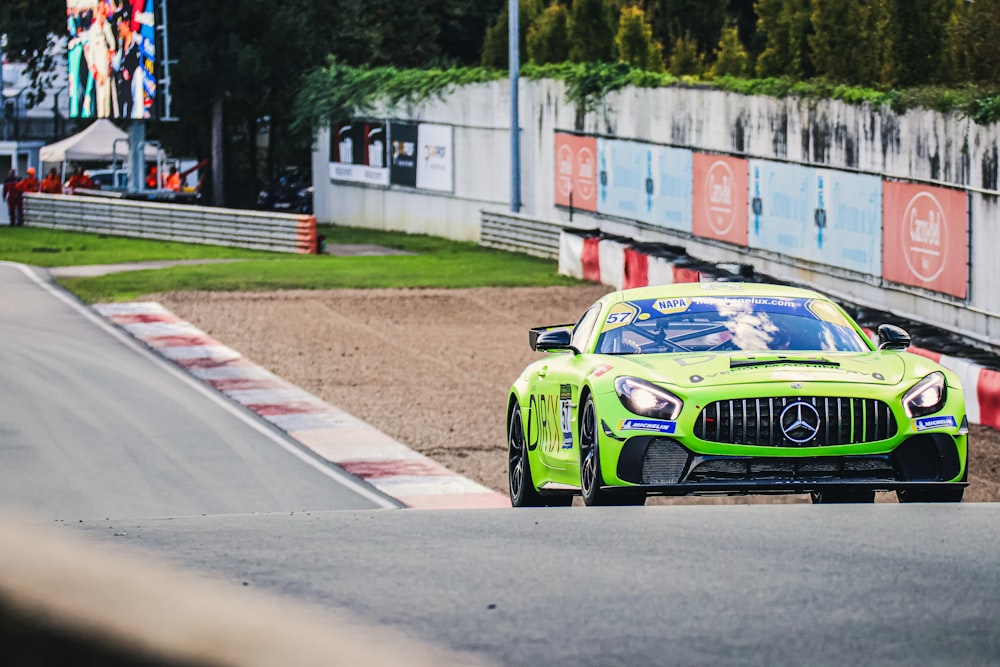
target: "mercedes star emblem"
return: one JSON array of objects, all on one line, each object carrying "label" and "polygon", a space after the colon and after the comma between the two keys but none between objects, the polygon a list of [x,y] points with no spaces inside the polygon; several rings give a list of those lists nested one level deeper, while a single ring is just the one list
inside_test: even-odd
[{"label": "mercedes star emblem", "polygon": [[820,428],[820,416],[817,409],[811,404],[802,401],[798,401],[788,405],[780,414],[780,427],[782,432],[789,441],[796,444],[804,444],[815,438]]}]

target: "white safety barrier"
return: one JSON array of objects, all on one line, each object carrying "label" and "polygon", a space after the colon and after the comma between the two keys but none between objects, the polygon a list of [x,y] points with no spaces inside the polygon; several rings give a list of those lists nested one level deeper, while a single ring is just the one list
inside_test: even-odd
[{"label": "white safety barrier", "polygon": [[28,226],[103,234],[239,247],[262,250],[310,254],[317,253],[316,220],[314,216],[265,212],[74,195],[26,194],[25,199],[25,221]]}]

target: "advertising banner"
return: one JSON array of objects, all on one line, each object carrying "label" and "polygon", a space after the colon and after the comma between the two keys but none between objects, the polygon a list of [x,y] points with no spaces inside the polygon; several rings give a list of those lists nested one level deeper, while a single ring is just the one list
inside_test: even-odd
[{"label": "advertising banner", "polygon": [[695,236],[723,241],[746,247],[748,242],[748,160],[739,158],[695,153],[693,157],[693,198],[692,231]]},{"label": "advertising banner", "polygon": [[884,209],[883,276],[886,280],[966,298],[968,284],[968,203],[966,194],[962,191],[923,185],[884,181],[883,186]]},{"label": "advertising banner", "polygon": [[590,137],[583,137],[557,132],[555,136],[555,203],[559,206],[571,206],[576,209],[594,212],[597,210],[597,139]]},{"label": "advertising banner", "polygon": [[331,133],[330,162],[330,179],[336,180],[368,183],[378,185],[389,185],[389,172],[386,159],[386,127],[384,123],[376,122],[355,121],[335,124]]},{"label": "advertising banner", "polygon": [[392,122],[390,126],[390,182],[395,185],[411,187],[416,187],[418,126],[414,124]]},{"label": "advertising banner", "polygon": [[692,154],[689,150],[664,147],[629,141],[599,139],[597,143],[598,161],[598,194],[597,209],[600,213],[644,222],[679,231],[691,232],[691,208]]},{"label": "advertising banner", "polygon": [[759,160],[749,160],[750,189],[748,242],[750,246],[817,263],[844,268],[874,276],[881,276],[881,180],[874,176]]},{"label": "advertising banner", "polygon": [[416,187],[420,189],[450,192],[454,191],[453,154],[453,132],[451,126],[421,123],[418,127],[418,158],[416,176]]},{"label": "advertising banner", "polygon": [[121,2],[106,0],[66,0],[69,114],[71,118],[118,118],[147,119],[154,116],[154,101],[157,85],[156,75],[155,18],[153,0],[128,0]]},{"label": "advertising banner", "polygon": [[692,229],[692,205],[693,151],[670,147],[652,146],[653,164],[653,206],[651,223],[666,228],[690,233]]}]

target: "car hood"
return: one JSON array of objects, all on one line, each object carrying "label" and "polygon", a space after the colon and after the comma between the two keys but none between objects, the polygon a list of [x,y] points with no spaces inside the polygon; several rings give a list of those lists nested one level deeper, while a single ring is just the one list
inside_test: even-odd
[{"label": "car hood", "polygon": [[879,352],[855,353],[754,353],[738,352],[734,353],[652,354],[648,355],[607,356],[607,364],[613,367],[615,376],[634,375],[656,382],[682,387],[778,382],[800,382],[855,383],[894,385],[901,382],[907,370],[905,361],[898,354]]}]

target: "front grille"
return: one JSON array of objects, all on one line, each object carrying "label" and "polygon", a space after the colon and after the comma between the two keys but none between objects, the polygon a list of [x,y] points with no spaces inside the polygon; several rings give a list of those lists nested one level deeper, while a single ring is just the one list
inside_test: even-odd
[{"label": "front grille", "polygon": [[[728,444],[786,447],[810,447],[864,443],[890,439],[897,433],[897,425],[893,414],[886,403],[878,400],[846,397],[769,397],[718,401],[709,404],[701,412],[696,422],[694,432],[697,437],[705,441]],[[781,416],[790,405],[793,412],[786,413],[786,426],[795,422],[801,411],[807,424],[804,428],[788,429],[791,439],[782,429]],[[806,404],[800,410],[798,403]]]},{"label": "front grille", "polygon": [[757,458],[732,458],[710,459],[695,465],[685,481],[706,483],[736,481],[835,481],[840,480],[863,481],[894,481],[900,478],[888,455],[865,457],[832,457],[799,459]]},{"label": "front grille", "polygon": [[651,441],[647,447],[642,461],[642,483],[651,485],[674,484],[678,483],[684,471],[688,458],[688,453],[678,442],[669,439],[657,438]]}]

